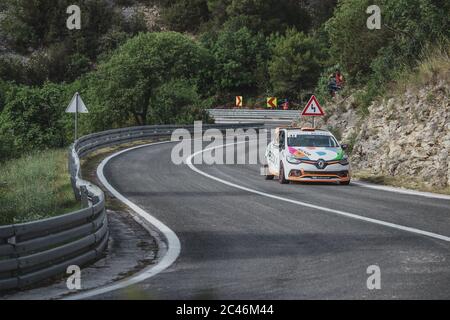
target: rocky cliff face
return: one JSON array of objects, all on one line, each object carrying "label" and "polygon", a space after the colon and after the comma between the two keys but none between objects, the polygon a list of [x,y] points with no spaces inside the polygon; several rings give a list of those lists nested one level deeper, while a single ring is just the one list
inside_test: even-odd
[{"label": "rocky cliff face", "polygon": [[449,84],[442,81],[435,85],[429,85],[417,91],[407,90],[403,95],[384,100],[381,104],[373,104],[369,109],[370,115],[361,125],[353,152],[352,157],[355,167],[360,170],[368,170],[374,174],[408,177],[421,180],[425,184],[437,188],[450,186],[450,167],[449,163],[450,145],[450,91]]},{"label": "rocky cliff face", "polygon": [[341,141],[349,143],[354,146],[351,157],[353,169],[357,172],[365,172],[375,176],[388,176],[418,182],[423,185],[437,189],[450,187],[450,86],[448,81],[441,80],[418,89],[412,88],[381,101],[375,102],[370,106],[368,115],[361,114],[356,107],[352,96],[344,100],[338,98],[332,103],[327,105],[326,112],[332,115],[319,122],[319,126],[326,127],[336,134]]}]

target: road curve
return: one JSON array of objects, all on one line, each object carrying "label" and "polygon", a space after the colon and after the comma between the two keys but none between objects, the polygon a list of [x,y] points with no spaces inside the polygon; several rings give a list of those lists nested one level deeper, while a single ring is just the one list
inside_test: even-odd
[{"label": "road curve", "polygon": [[[265,181],[259,174],[260,166],[246,165],[198,165],[197,169],[209,175],[237,185],[280,197],[310,204],[310,207],[266,197],[225,184],[202,175],[185,165],[174,165],[170,158],[173,144],[168,143],[135,149],[112,159],[105,167],[105,177],[113,187],[125,197],[151,214],[174,231],[181,241],[181,253],[176,262],[163,272],[139,284],[137,289],[151,299],[390,299],[450,299],[450,242],[423,235],[350,218],[315,208],[314,206],[327,208],[421,230],[446,237],[450,235],[450,201],[370,189],[359,186],[315,185],[294,184],[280,185],[275,181]],[[371,264],[381,268],[381,290],[368,290],[366,283],[369,276],[366,271]],[[101,294],[98,298],[127,298],[127,289]]]}]

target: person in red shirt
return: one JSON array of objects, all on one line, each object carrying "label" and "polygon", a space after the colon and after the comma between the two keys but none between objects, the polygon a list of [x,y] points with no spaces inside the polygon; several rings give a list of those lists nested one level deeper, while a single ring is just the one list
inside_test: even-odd
[{"label": "person in red shirt", "polygon": [[338,90],[341,90],[343,86],[345,81],[344,77],[338,68],[335,73],[336,85]]}]

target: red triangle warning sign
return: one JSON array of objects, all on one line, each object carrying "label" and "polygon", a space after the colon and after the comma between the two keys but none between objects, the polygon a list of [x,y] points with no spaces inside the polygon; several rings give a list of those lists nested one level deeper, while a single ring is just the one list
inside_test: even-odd
[{"label": "red triangle warning sign", "polygon": [[302,113],[302,116],[324,116],[325,114],[317,99],[313,94],[309,101]]}]

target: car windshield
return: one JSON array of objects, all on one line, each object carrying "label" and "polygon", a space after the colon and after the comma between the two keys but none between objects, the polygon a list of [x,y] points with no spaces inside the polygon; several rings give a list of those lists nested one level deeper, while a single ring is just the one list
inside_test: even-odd
[{"label": "car windshield", "polygon": [[336,141],[332,136],[320,135],[294,135],[288,137],[288,146],[295,147],[338,147],[338,143]]}]

